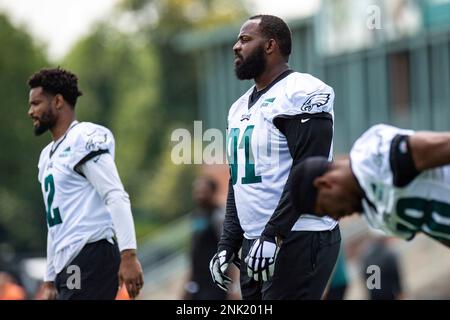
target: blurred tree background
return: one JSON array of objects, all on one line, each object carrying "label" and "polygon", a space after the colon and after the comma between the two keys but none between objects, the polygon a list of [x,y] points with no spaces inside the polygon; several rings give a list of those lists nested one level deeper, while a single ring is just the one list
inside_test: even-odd
[{"label": "blurred tree background", "polygon": [[5,44],[0,51],[0,87],[2,115],[0,119],[0,138],[2,149],[0,156],[0,244],[6,244],[20,251],[44,253],[46,229],[43,200],[37,178],[37,164],[40,150],[51,140],[47,134],[37,138],[33,135],[31,121],[27,116],[28,87],[25,82],[32,73],[43,67],[54,67],[59,65],[78,74],[80,87],[84,94],[77,105],[78,120],[95,122],[109,127],[116,136],[116,160],[124,185],[130,195],[134,212],[138,238],[150,233],[154,228],[192,210],[191,184],[199,169],[193,165],[174,165],[169,156],[173,145],[169,139],[174,128],[186,128],[192,132],[193,121],[198,119],[195,63],[199,63],[193,55],[177,49],[177,40],[181,34],[197,30],[204,31],[242,20],[247,16],[246,9],[239,0],[123,0],[118,5],[114,14],[94,27],[89,35],[79,41],[61,61],[48,61],[45,54],[45,47],[36,43],[22,28],[12,25],[5,16],[0,15],[0,43]]},{"label": "blurred tree background", "polygon": [[[37,179],[37,164],[41,149],[46,145],[48,137],[35,138],[30,120],[27,116],[28,92],[26,81],[29,75],[37,69],[48,64],[44,55],[44,48],[34,44],[31,37],[23,30],[13,27],[5,16],[0,15],[0,42],[2,46],[0,53],[0,97],[1,95],[0,140],[1,149],[0,156],[0,243],[7,244],[15,248],[33,250],[40,249],[45,241],[45,220],[42,197]],[[4,245],[1,250],[6,250]]]}]

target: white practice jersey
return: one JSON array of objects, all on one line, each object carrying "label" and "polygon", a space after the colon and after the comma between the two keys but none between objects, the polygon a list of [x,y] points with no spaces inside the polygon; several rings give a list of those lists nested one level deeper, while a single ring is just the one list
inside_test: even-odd
[{"label": "white practice jersey", "polygon": [[409,130],[405,130],[381,124],[372,127],[361,136],[355,143],[350,154],[351,168],[366,195],[367,200],[363,199],[364,216],[372,227],[383,231],[387,234],[400,237],[409,240],[413,238],[417,232],[423,232],[438,240],[450,240],[450,166],[444,166],[422,172],[414,180],[404,187],[395,187],[393,181],[393,174],[390,162],[391,142],[396,135],[410,135],[415,132]]},{"label": "white practice jersey", "polygon": [[[270,218],[277,207],[291,169],[293,160],[289,150],[286,138],[277,128],[274,124],[274,119],[278,117],[287,117],[302,114],[329,113],[333,118],[333,111],[334,93],[333,89],[318,79],[308,74],[293,72],[276,83],[260,97],[256,103],[249,109],[248,104],[253,87],[249,90],[230,107],[228,118],[227,143],[227,155],[231,170],[236,208],[240,224],[244,232],[244,236],[249,239],[254,239],[260,236]],[[320,218],[312,215],[302,215],[291,230],[304,230],[313,231],[332,230],[338,222],[328,217]],[[329,154],[331,160],[332,147]]]},{"label": "white practice jersey", "polygon": [[[96,161],[95,157],[108,151],[114,158],[115,146],[114,137],[107,128],[91,123],[74,121],[64,136],[46,146],[41,153],[38,166],[39,170],[38,178],[41,186],[45,204],[48,229],[48,240],[49,244],[47,249],[48,269],[58,273],[81,251],[85,244],[103,239],[113,240],[114,232],[112,218],[103,201],[90,182],[81,174],[75,171],[75,167],[89,159]],[[52,277],[51,273],[48,277]]]}]

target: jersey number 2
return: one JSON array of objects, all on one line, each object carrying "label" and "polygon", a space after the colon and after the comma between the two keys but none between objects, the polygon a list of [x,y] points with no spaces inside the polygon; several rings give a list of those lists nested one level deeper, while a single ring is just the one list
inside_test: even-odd
[{"label": "jersey number 2", "polygon": [[[245,176],[241,179],[242,184],[260,183],[262,180],[261,176],[256,176],[255,171],[255,163],[253,153],[251,147],[251,141],[254,128],[254,124],[246,127],[240,143],[239,144],[240,149],[244,148],[245,158]],[[229,154],[227,151],[228,159],[230,164],[232,181],[233,185],[235,185],[237,181],[238,177],[238,141],[240,133],[240,128],[232,128],[229,133],[227,141],[227,145],[231,144],[230,150]]]},{"label": "jersey number 2", "polygon": [[60,216],[59,208],[52,208],[55,192],[55,187],[53,175],[50,175],[45,178],[45,192],[48,192],[47,201],[47,209],[46,216],[49,227],[52,227],[58,224],[62,224],[61,214]]}]

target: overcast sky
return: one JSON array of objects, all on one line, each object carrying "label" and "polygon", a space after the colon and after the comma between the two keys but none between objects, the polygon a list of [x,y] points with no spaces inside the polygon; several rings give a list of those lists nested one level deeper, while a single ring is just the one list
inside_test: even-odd
[{"label": "overcast sky", "polygon": [[[120,0],[0,0],[0,12],[6,12],[13,22],[18,25],[24,25],[29,32],[40,41],[47,45],[50,58],[57,59],[63,57],[70,49],[74,42],[84,35],[88,34],[93,24],[99,20],[110,14],[113,7]],[[316,5],[319,0],[246,0],[254,3],[255,13],[268,13],[278,15],[285,18],[301,15],[312,10]]]}]

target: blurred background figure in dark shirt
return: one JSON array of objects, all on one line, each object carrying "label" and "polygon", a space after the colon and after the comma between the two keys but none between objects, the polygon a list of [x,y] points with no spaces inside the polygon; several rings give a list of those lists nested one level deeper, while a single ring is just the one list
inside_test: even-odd
[{"label": "blurred background figure in dark shirt", "polygon": [[[225,212],[224,208],[218,205],[216,199],[216,195],[218,188],[217,182],[213,179],[207,176],[203,176],[196,179],[193,184],[193,197],[196,207],[191,213],[192,219],[192,236],[190,261],[191,265],[191,270],[184,288],[184,299],[201,300],[223,300],[229,298],[235,299],[236,292],[232,288],[228,294],[224,291],[220,289],[212,282],[209,269],[209,262],[211,258],[217,251],[217,245],[220,238]],[[238,281],[233,281],[233,283],[238,283]]]}]

